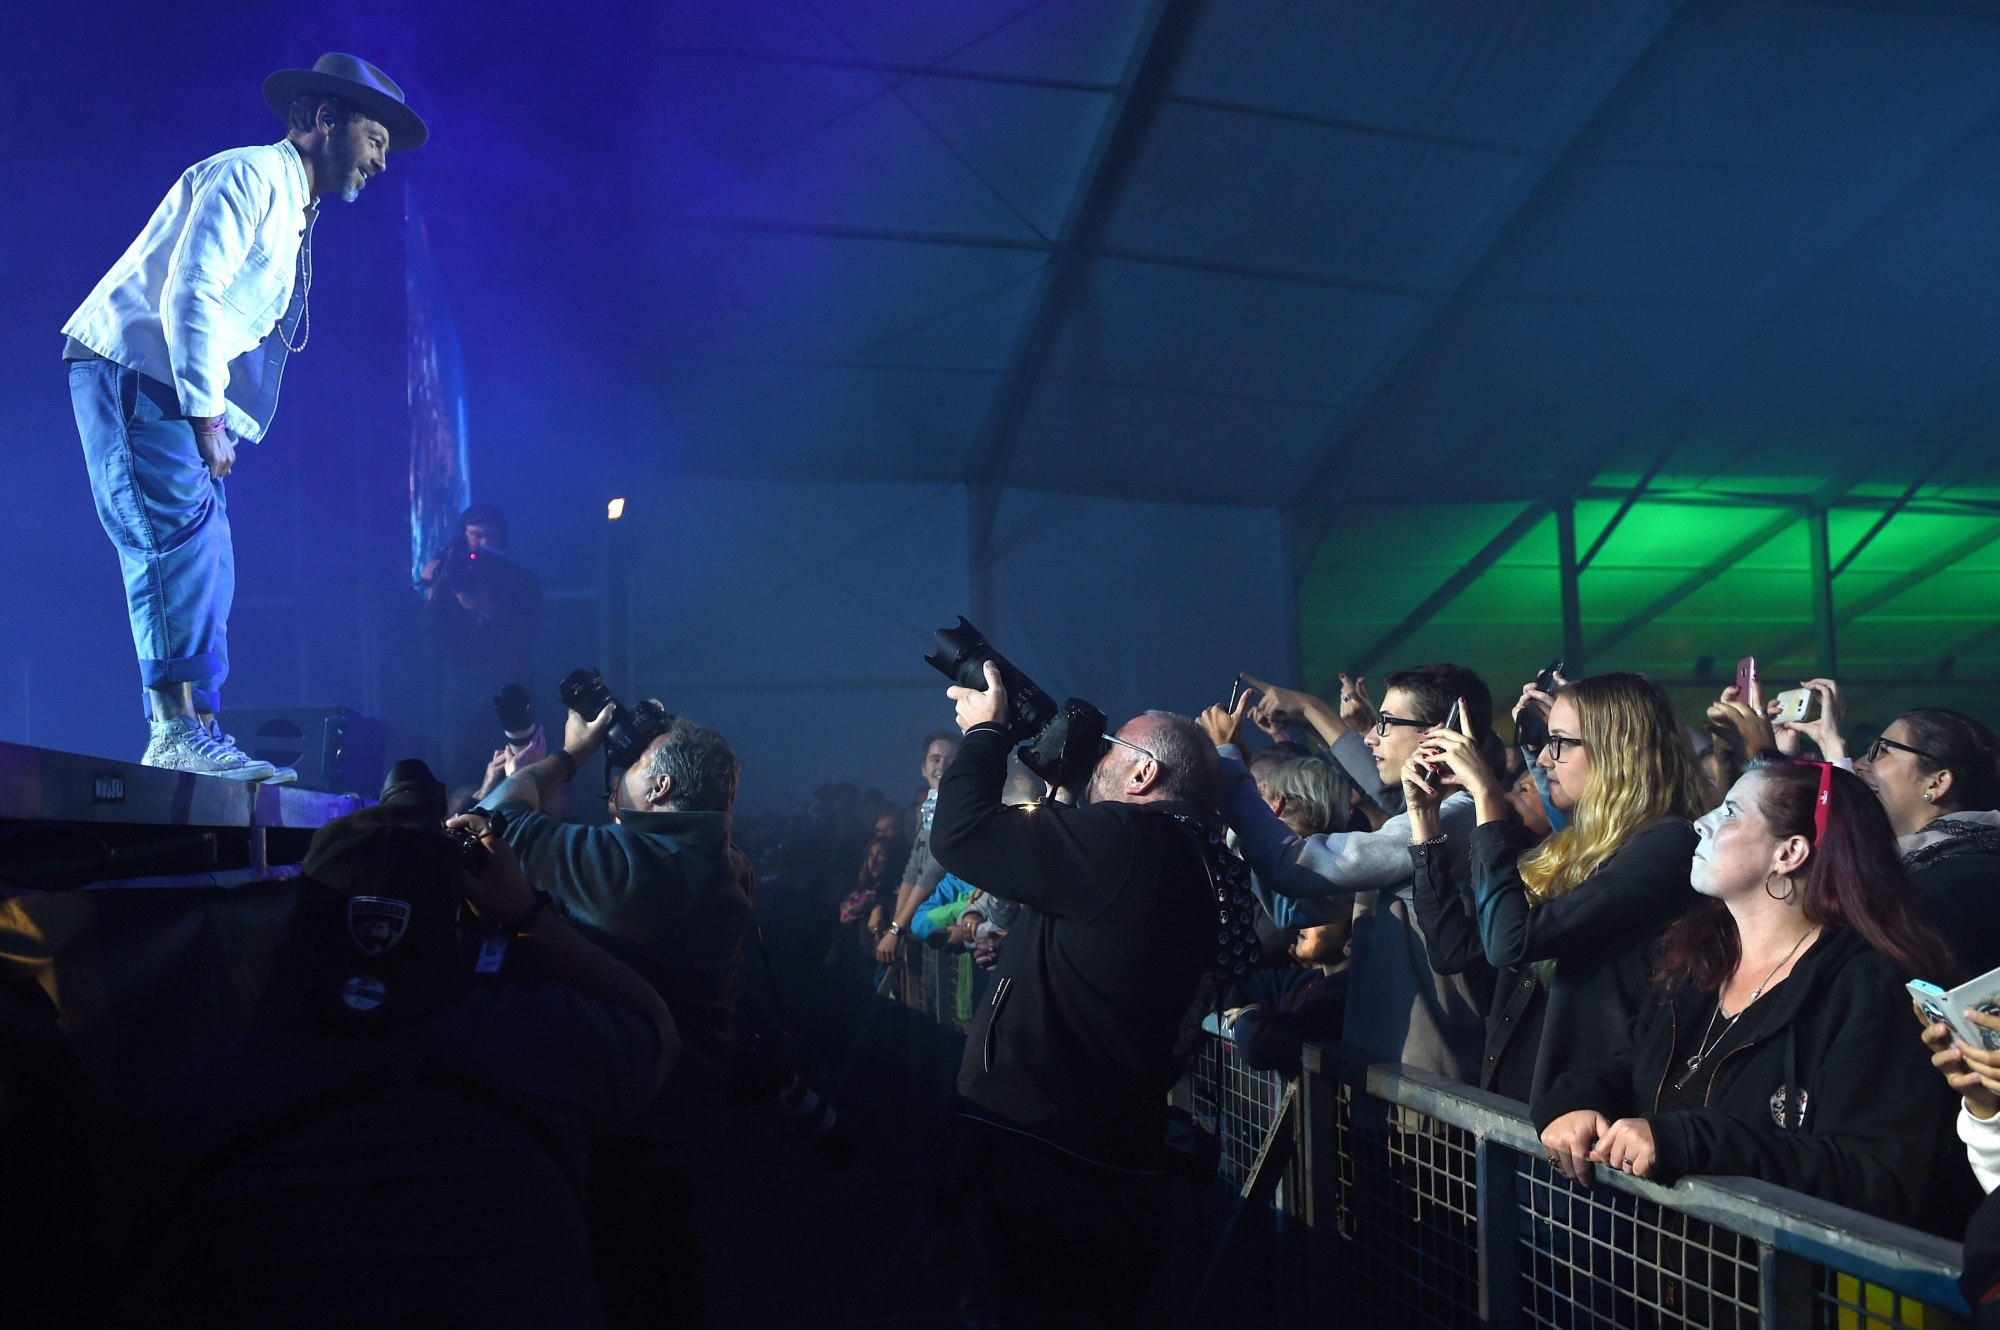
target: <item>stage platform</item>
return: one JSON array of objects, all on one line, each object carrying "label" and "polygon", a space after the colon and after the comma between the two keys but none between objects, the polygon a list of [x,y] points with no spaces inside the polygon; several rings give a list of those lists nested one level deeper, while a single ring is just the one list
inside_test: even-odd
[{"label": "stage platform", "polygon": [[49,889],[128,885],[230,885],[281,874],[282,867],[301,860],[315,827],[368,805],[358,797],[152,769],[134,762],[0,743],[0,885]]},{"label": "stage platform", "polygon": [[182,827],[271,827],[314,828],[367,805],[356,797],[165,771],[130,762],[72,754],[0,742],[0,821],[45,821],[135,824]]}]

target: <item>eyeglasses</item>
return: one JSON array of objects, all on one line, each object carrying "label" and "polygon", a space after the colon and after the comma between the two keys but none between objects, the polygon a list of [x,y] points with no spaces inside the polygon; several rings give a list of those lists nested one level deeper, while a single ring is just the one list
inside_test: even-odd
[{"label": "eyeglasses", "polygon": [[1585,747],[1585,741],[1580,738],[1566,736],[1550,735],[1546,741],[1543,751],[1547,753],[1552,763],[1559,763],[1563,761],[1569,749]]},{"label": "eyeglasses", "polygon": [[1158,756],[1149,750],[1111,735],[1107,734],[1102,737],[1103,750],[1100,756],[1109,752],[1110,746],[1115,745],[1129,749],[1159,764]]},{"label": "eyeglasses", "polygon": [[1887,750],[1891,749],[1908,753],[1934,763],[1939,763],[1939,759],[1923,750],[1878,736],[1867,750],[1864,756],[1871,764],[1878,762]]},{"label": "eyeglasses", "polygon": [[1378,714],[1378,719],[1372,729],[1378,738],[1386,738],[1391,726],[1426,729],[1431,727],[1432,722],[1398,717],[1385,712]]}]

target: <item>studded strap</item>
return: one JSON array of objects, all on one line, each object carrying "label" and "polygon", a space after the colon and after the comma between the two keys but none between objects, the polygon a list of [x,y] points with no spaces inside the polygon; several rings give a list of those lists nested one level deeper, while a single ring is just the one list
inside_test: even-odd
[{"label": "studded strap", "polygon": [[1251,873],[1244,861],[1229,848],[1223,837],[1188,814],[1175,813],[1170,815],[1188,832],[1202,858],[1214,896],[1217,914],[1216,951],[1212,972],[1218,980],[1240,979],[1262,966],[1263,957],[1254,924],[1258,903],[1251,887]]}]

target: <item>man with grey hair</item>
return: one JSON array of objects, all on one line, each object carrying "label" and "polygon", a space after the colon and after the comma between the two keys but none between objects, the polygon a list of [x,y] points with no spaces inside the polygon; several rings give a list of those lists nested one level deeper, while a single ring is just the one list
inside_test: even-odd
[{"label": "man with grey hair", "polygon": [[609,826],[564,825],[539,811],[545,800],[600,749],[613,721],[610,707],[592,721],[570,711],[562,748],[505,780],[480,806],[499,810],[529,882],[586,935],[652,982],[672,1013],[683,1043],[683,1058],[646,1111],[594,1145],[587,1199],[593,1249],[609,1327],[703,1324],[698,1217],[715,1139],[728,1125],[723,1088],[735,1051],[736,986],[755,882],[750,864],[731,842],[732,808],[739,780],[739,760],[721,734],[684,716],[671,716],[630,767],[611,773],[617,820]]},{"label": "man with grey hair", "polygon": [[986,1193],[980,1236],[993,1268],[1007,1272],[994,1288],[1002,1327],[1136,1324],[1167,1251],[1166,1097],[1181,1073],[1175,1039],[1204,973],[1217,964],[1217,899],[1208,858],[1221,844],[1218,755],[1200,728],[1183,716],[1148,711],[1110,737],[1088,783],[1088,804],[1006,806],[1008,698],[990,660],[984,689],[949,688],[965,739],[940,784],[931,850],[949,871],[1023,907],[969,1034],[957,1090],[966,1186]]}]

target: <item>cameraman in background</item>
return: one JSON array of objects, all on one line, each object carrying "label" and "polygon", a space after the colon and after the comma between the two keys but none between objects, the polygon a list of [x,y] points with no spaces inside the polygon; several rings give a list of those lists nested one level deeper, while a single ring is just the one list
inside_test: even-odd
[{"label": "cameraman in background", "polygon": [[421,632],[427,664],[432,741],[440,762],[438,773],[450,789],[477,784],[488,761],[494,727],[493,697],[509,681],[532,677],[534,647],[543,605],[542,589],[533,573],[507,557],[508,533],[506,516],[493,504],[477,504],[463,512],[458,531],[441,554],[423,569],[421,590],[425,598]]},{"label": "cameraman in background", "polygon": [[672,1011],[684,1050],[681,1061],[649,1108],[594,1144],[587,1193],[593,1252],[609,1327],[704,1324],[698,1219],[716,1139],[728,1125],[723,1089],[734,1053],[737,978],[755,883],[752,866],[731,844],[732,807],[738,784],[738,759],[722,735],[685,717],[643,704],[606,756],[618,821],[605,827],[562,824],[539,810],[605,743],[619,717],[615,702],[591,720],[568,711],[563,747],[504,780],[481,805],[503,810],[507,835],[531,884],[547,893],[582,932],[646,977]]},{"label": "cameraman in background", "polygon": [[1206,855],[1221,852],[1218,754],[1195,722],[1160,711],[1134,718],[1102,746],[1085,806],[1006,807],[1009,703],[998,668],[987,660],[984,689],[949,688],[965,738],[943,777],[931,834],[932,852],[947,869],[1025,907],[1006,942],[990,993],[970,1029],[958,1085],[970,1186],[987,1194],[981,1229],[1003,1327],[1134,1326],[1145,1318],[1149,1291],[1167,1253],[1166,1097],[1182,1071],[1173,1047],[1204,973],[1216,963],[1217,896]]}]

